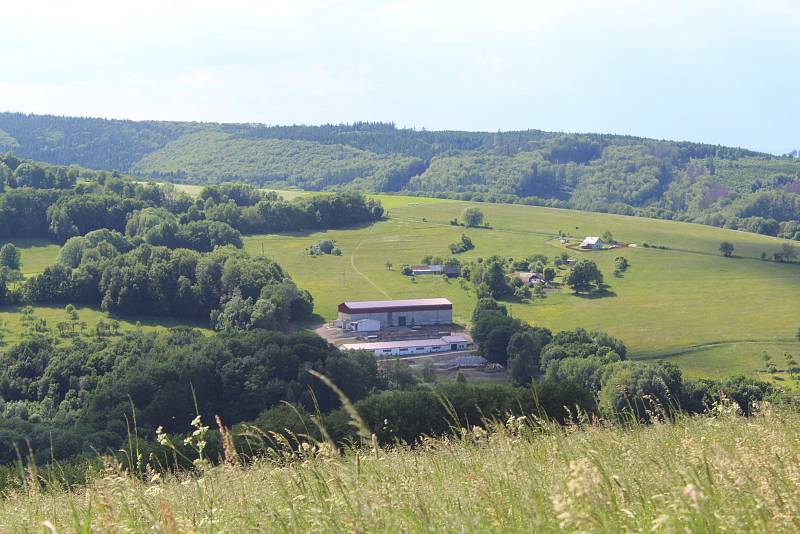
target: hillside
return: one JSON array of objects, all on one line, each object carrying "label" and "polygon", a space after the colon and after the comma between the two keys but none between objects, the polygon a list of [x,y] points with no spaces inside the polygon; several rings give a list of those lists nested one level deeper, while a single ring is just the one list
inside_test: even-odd
[{"label": "hillside", "polygon": [[38,532],[46,522],[50,532],[324,532],[430,532],[433,524],[437,532],[796,532],[800,526],[797,507],[800,496],[796,467],[800,461],[800,418],[795,412],[769,412],[749,418],[723,414],[712,417],[680,418],[676,423],[630,427],[603,424],[567,430],[513,418],[487,431],[464,429],[460,438],[428,439],[420,448],[356,449],[339,456],[324,443],[282,452],[248,467],[224,465],[194,474],[156,476],[152,473],[143,481],[109,465],[102,475],[91,477],[86,488],[41,490],[28,485],[6,495],[0,507],[0,529],[11,532]]},{"label": "hillside", "polygon": [[[448,244],[456,242],[463,231],[475,242],[475,249],[457,256],[462,263],[494,255],[519,259],[542,253],[551,262],[564,251],[575,257],[588,257],[598,264],[610,289],[602,298],[578,297],[565,289],[528,302],[510,301],[512,314],[530,323],[558,331],[578,327],[608,332],[626,342],[632,358],[675,359],[690,376],[719,378],[739,373],[767,378],[762,359],[763,350],[780,360],[785,351],[797,355],[800,347],[793,337],[800,326],[795,310],[800,298],[800,265],[760,260],[762,253],[769,255],[779,250],[786,241],[770,237],[688,223],[517,205],[485,204],[394,196],[377,196],[387,210],[388,219],[367,227],[285,235],[245,235],[244,248],[253,254],[265,251],[281,263],[298,283],[314,295],[316,313],[333,320],[339,301],[444,296],[453,301],[457,321],[469,323],[476,300],[474,289],[433,277],[418,276],[414,282],[399,272],[403,264],[418,264],[425,255],[448,256]],[[618,241],[640,245],[612,251],[576,252],[566,248],[557,241],[559,230],[577,239],[610,231]],[[470,205],[481,207],[493,229],[465,229],[448,223]],[[305,250],[319,239],[333,239],[344,255],[309,258]],[[612,275],[616,256],[625,256],[632,266],[620,277]],[[721,241],[731,241],[735,247],[735,258],[723,258],[718,249]],[[388,260],[394,265],[391,271],[385,267]],[[645,243],[667,248],[643,247]]]},{"label": "hillside", "polygon": [[177,182],[200,183],[239,180],[272,187],[290,186],[311,190],[353,188],[376,192],[410,192],[430,196],[458,196],[465,199],[534,204],[693,221],[800,240],[800,160],[792,157],[777,157],[737,148],[601,134],[565,134],[533,130],[506,132],[417,131],[380,123],[357,123],[350,125],[294,126],[123,121],[0,113],[0,150],[12,150],[22,156],[60,164],[77,164],[93,168],[117,169],[141,176]]}]

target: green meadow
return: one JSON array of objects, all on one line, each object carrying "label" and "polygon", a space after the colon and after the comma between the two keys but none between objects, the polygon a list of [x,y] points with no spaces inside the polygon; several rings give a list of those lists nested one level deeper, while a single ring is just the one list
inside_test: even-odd
[{"label": "green meadow", "polygon": [[[474,291],[463,289],[457,280],[446,281],[438,277],[417,277],[416,282],[400,274],[401,265],[418,263],[424,255],[448,255],[448,244],[457,241],[464,232],[472,238],[477,248],[460,256],[465,259],[495,255],[522,258],[538,252],[552,258],[565,250],[576,257],[588,256],[599,264],[610,290],[601,298],[579,297],[564,289],[528,303],[508,302],[512,314],[532,323],[558,330],[580,327],[607,331],[625,341],[633,358],[668,359],[680,365],[690,377],[720,377],[741,373],[768,379],[762,354],[766,351],[780,370],[784,368],[784,352],[800,358],[800,344],[793,339],[800,324],[800,265],[761,261],[759,256],[777,251],[784,241],[776,238],[694,224],[577,211],[502,204],[475,204],[483,210],[492,229],[466,229],[449,224],[470,203],[418,197],[378,196],[387,210],[387,220],[369,226],[340,230],[245,237],[245,249],[252,254],[267,254],[282,264],[299,284],[313,293],[317,313],[328,320],[335,318],[337,305],[344,300],[356,300],[444,296],[454,302],[456,321],[467,324],[475,303]],[[21,249],[24,275],[37,274],[57,259],[59,245],[44,239],[12,240]],[[610,251],[578,252],[567,249],[554,238],[561,231],[571,236],[573,242],[587,235],[598,235],[609,230],[618,241],[639,245]],[[21,335],[19,307],[0,307],[0,320],[7,326],[6,341],[13,342]],[[119,318],[123,329],[134,328],[138,320],[145,329],[189,324],[164,318]],[[322,238],[336,240],[344,255],[309,257],[306,248]],[[51,327],[64,319],[63,306],[36,307],[36,315],[45,318]],[[90,329],[109,314],[85,307],[79,313]],[[621,279],[612,275],[615,256],[625,255],[631,266]],[[722,258],[717,249],[722,240],[735,244],[734,258]],[[643,243],[668,247],[668,249],[644,248]],[[286,196],[304,194],[298,191],[279,191]]]},{"label": "green meadow", "polygon": [[54,263],[58,256],[60,246],[53,241],[41,238],[19,238],[17,239],[10,239],[0,240],[0,246],[9,243],[13,244],[21,251],[22,270],[23,274],[30,275],[42,272],[44,268]]},{"label": "green meadow", "polygon": [[[445,281],[438,277],[417,277],[415,282],[399,273],[402,264],[417,264],[424,255],[448,255],[448,244],[457,241],[463,231],[472,238],[477,248],[460,256],[465,259],[494,255],[521,258],[540,252],[551,258],[566,250],[576,257],[588,256],[598,263],[610,288],[606,296],[595,298],[574,296],[567,288],[530,303],[510,302],[511,313],[529,322],[558,330],[580,327],[607,331],[625,341],[634,357],[674,359],[692,376],[724,376],[734,372],[750,374],[763,370],[762,351],[769,351],[779,368],[786,350],[800,358],[800,343],[792,342],[800,323],[800,265],[761,261],[760,254],[776,252],[784,241],[777,238],[693,224],[614,215],[516,205],[478,204],[493,229],[466,229],[448,224],[470,203],[417,197],[379,196],[388,212],[388,220],[367,227],[288,235],[247,236],[244,244],[250,253],[265,253],[279,261],[299,284],[313,292],[317,312],[327,320],[334,318],[339,301],[350,300],[444,296],[454,302],[456,321],[467,323],[475,303],[474,292],[462,289],[457,280]],[[554,238],[561,230],[574,240],[610,231],[618,241],[639,245],[610,251],[570,252]],[[336,240],[344,255],[309,257],[305,248],[322,238]],[[632,265],[621,279],[613,275],[614,257],[624,255]],[[724,258],[717,252],[721,240],[735,244],[734,258]],[[669,250],[643,247],[643,243],[665,247]]]}]

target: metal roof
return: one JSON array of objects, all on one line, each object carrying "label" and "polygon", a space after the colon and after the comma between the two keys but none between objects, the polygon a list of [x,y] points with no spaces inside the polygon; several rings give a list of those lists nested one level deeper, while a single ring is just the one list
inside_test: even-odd
[{"label": "metal roof", "polygon": [[472,341],[468,338],[464,336],[460,335],[450,335],[441,337],[441,340],[447,343],[471,343]]},{"label": "metal roof", "polygon": [[477,366],[484,365],[488,363],[487,359],[483,357],[478,355],[472,356],[464,356],[460,357],[444,362],[438,364],[439,367],[450,368],[448,367]]},{"label": "metal roof", "polygon": [[442,310],[452,309],[452,304],[447,298],[430,298],[426,299],[393,300],[373,301],[347,301],[340,304],[338,308],[339,312],[352,313],[371,313],[391,311]]},{"label": "metal roof", "polygon": [[417,265],[411,267],[412,271],[422,271],[439,272],[443,272],[443,265],[439,264],[431,264],[429,265]]},{"label": "metal roof", "polygon": [[409,340],[378,342],[374,342],[347,344],[343,344],[341,347],[346,350],[377,350],[401,348],[432,347],[446,346],[451,344],[441,339],[426,339],[422,340]]}]

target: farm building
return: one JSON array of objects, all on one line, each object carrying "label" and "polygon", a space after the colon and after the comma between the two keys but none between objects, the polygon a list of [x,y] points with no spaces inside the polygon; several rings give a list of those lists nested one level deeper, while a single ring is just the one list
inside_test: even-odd
[{"label": "farm building", "polygon": [[434,339],[387,341],[383,342],[372,342],[348,344],[344,344],[340,347],[344,350],[368,350],[374,353],[376,357],[399,356],[405,356],[463,350],[468,349],[472,343],[467,337],[458,335],[452,335]]},{"label": "farm building", "polygon": [[593,236],[589,236],[584,239],[580,244],[580,248],[585,249],[590,249],[597,250],[602,249],[605,244],[600,237]]},{"label": "farm building", "polygon": [[530,287],[543,283],[543,278],[541,273],[522,272],[515,273],[519,279],[526,285]]},{"label": "farm building", "polygon": [[436,364],[438,367],[444,369],[458,369],[482,367],[489,363],[487,359],[478,355],[473,355],[471,356],[461,356],[448,361]]},{"label": "farm building", "polygon": [[445,324],[452,324],[452,303],[446,298],[430,298],[428,299],[369,301],[356,301],[344,302],[339,305],[336,326],[345,329],[353,329],[350,324],[367,319],[380,323],[380,328],[400,326],[419,326]]},{"label": "farm building", "polygon": [[348,329],[351,330],[361,332],[373,332],[381,330],[381,325],[380,321],[373,319],[362,319],[357,321],[353,321],[348,324]]},{"label": "farm building", "polygon": [[443,274],[451,278],[459,276],[460,270],[458,266],[450,266],[439,264],[432,264],[428,265],[418,265],[410,267],[413,275],[429,275],[427,274],[439,275]]}]

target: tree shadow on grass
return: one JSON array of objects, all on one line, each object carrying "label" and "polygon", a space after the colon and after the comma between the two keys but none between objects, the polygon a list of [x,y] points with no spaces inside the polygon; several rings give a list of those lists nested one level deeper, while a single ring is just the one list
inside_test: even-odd
[{"label": "tree shadow on grass", "polygon": [[370,221],[357,223],[350,225],[322,228],[308,228],[293,230],[274,231],[262,233],[254,233],[242,234],[242,237],[248,238],[256,238],[266,236],[299,237],[307,237],[316,234],[325,234],[331,231],[352,230],[359,230],[368,228],[376,223],[390,220],[384,217],[378,221]]},{"label": "tree shadow on grass", "polygon": [[287,329],[289,332],[293,332],[308,329],[315,329],[324,325],[328,323],[325,318],[318,314],[314,313],[307,319],[303,321],[299,321],[290,323]]},{"label": "tree shadow on grass", "polygon": [[592,300],[612,297],[616,297],[618,295],[605,285],[594,291],[588,293],[580,292],[573,292],[573,295],[580,298]]}]

